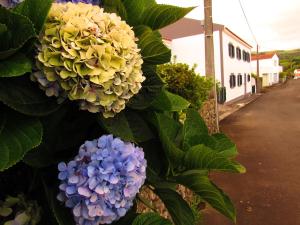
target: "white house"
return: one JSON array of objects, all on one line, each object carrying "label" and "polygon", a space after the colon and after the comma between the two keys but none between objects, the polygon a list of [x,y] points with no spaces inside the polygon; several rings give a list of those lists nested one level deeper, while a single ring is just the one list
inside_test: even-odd
[{"label": "white house", "polygon": [[[243,98],[251,94],[252,93],[251,74],[251,50],[252,46],[245,41],[226,27],[224,25],[214,24],[214,47],[215,69],[216,78],[220,83],[222,87],[226,87],[226,102],[229,102]],[[205,74],[205,45],[204,26],[203,21],[185,18],[184,18],[165,28],[160,31],[165,41],[166,45],[170,47],[172,51],[172,55],[176,55],[178,62],[186,63],[192,66],[197,63],[196,71],[204,76]]]},{"label": "white house", "polygon": [[251,64],[252,68],[252,72],[256,74],[257,72],[257,60],[259,60],[259,72],[261,78],[262,76],[262,83],[263,87],[270,86],[279,82],[279,73],[283,71],[283,67],[279,65],[279,58],[277,54],[275,53],[263,53],[265,54],[253,55],[252,56]]}]

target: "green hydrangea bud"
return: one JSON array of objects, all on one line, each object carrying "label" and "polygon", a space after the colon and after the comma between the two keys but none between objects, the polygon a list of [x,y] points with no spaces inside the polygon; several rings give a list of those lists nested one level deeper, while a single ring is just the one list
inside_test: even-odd
[{"label": "green hydrangea bud", "polygon": [[24,197],[25,196],[21,194],[16,197],[7,196],[5,200],[6,201],[0,201],[0,223],[6,225],[36,225],[40,222],[41,210],[36,201],[29,201]]},{"label": "green hydrangea bud", "polygon": [[[49,96],[66,95],[71,100],[76,100],[80,102],[80,108],[92,112],[102,112],[105,118],[112,117],[117,113],[124,109],[126,104],[132,96],[138,93],[141,88],[141,83],[145,80],[141,68],[143,61],[136,43],[136,39],[131,27],[124,22],[115,14],[105,13],[100,7],[82,3],[74,4],[70,2],[66,4],[54,3],[51,9],[42,34],[40,37],[40,45],[38,49],[37,66],[40,70],[34,77]],[[55,91],[52,87],[58,87]]]}]

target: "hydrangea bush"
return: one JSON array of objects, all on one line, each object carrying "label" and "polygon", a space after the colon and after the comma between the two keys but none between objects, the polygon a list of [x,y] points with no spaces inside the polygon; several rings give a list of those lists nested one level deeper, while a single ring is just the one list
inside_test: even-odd
[{"label": "hydrangea bush", "polygon": [[[204,201],[234,222],[236,214],[232,202],[209,178],[209,171],[244,173],[246,168],[233,160],[237,153],[236,146],[223,134],[210,135],[205,124],[199,114],[187,100],[170,91],[156,71],[157,65],[170,62],[171,52],[164,44],[159,33],[160,29],[179,20],[193,9],[158,4],[153,0],[78,0],[66,1],[38,0],[10,1],[0,1],[0,16],[0,224],[87,225],[109,224],[118,225],[168,224],[183,225],[195,225],[196,221],[192,209],[176,191],[176,186],[180,184],[190,189]],[[162,218],[157,213],[143,214],[137,213],[137,203],[141,203],[155,211],[154,207],[139,195],[142,186],[150,188],[164,203],[173,221]],[[18,196],[24,192],[22,204],[7,203],[7,196]],[[179,113],[186,111],[186,119],[183,123],[179,121]]]}]

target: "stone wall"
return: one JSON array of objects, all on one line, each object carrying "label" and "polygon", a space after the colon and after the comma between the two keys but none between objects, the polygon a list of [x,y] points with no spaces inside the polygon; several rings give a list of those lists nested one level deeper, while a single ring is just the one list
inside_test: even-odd
[{"label": "stone wall", "polygon": [[[160,199],[149,187],[145,186],[144,186],[141,191],[139,195],[148,202],[146,204],[139,200],[137,205],[137,209],[138,213],[154,212],[153,211],[149,206],[145,205],[147,204],[152,206],[151,207],[155,209],[157,213],[158,213],[163,217],[172,220],[172,219],[166,208],[164,204]],[[177,191],[183,198],[186,201],[190,204],[193,202],[193,192],[187,188],[181,185],[177,185]]]},{"label": "stone wall", "polygon": [[218,127],[216,122],[217,118],[215,111],[215,100],[213,99],[207,100],[209,101],[204,102],[200,110],[200,114],[204,120],[207,126],[210,133],[211,134],[218,133]]}]

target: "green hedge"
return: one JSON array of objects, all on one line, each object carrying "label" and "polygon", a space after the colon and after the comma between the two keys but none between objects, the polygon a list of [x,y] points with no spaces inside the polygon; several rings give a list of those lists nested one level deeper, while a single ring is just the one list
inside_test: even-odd
[{"label": "green hedge", "polygon": [[195,72],[195,66],[191,68],[188,64],[182,63],[171,62],[166,64],[160,65],[157,68],[157,72],[161,77],[167,84],[167,89],[171,92],[179,95],[190,101],[191,105],[197,109],[201,107],[202,103],[208,99],[210,91],[213,86],[213,81]]}]

